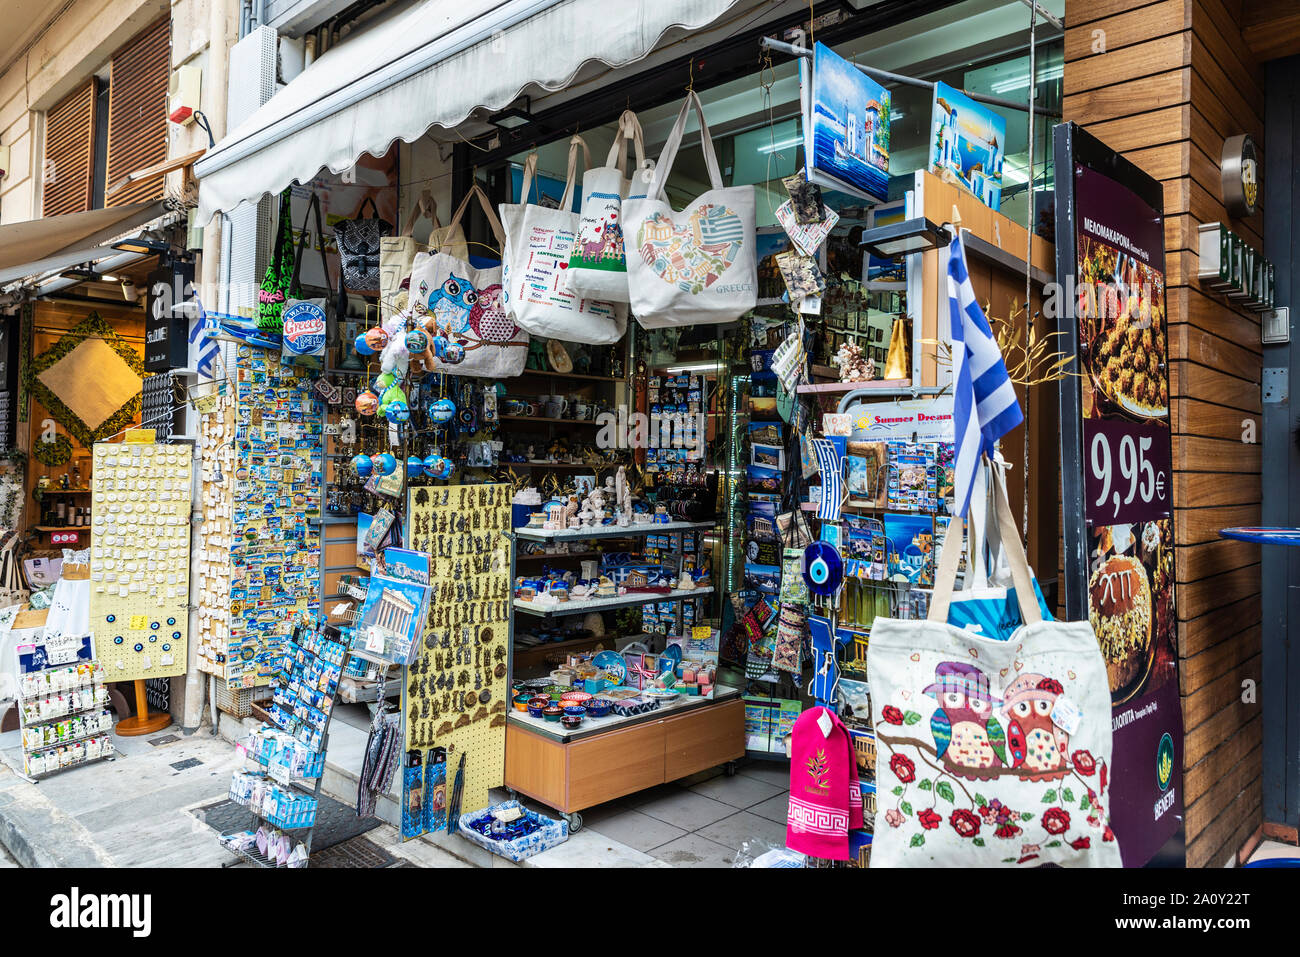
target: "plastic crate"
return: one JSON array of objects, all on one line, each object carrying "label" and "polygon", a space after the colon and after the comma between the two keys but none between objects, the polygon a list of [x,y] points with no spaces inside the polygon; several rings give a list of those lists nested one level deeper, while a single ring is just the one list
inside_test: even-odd
[{"label": "plastic crate", "polygon": [[216,683],[215,702],[219,710],[236,718],[243,719],[252,715],[252,703],[269,699],[272,693],[272,688],[268,685],[251,688],[232,688],[223,678],[217,678]]}]

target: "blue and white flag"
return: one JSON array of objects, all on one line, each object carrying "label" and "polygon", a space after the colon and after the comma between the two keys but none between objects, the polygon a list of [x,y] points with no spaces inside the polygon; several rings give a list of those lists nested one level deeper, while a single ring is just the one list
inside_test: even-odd
[{"label": "blue and white flag", "polygon": [[996,440],[1023,422],[1023,416],[1002,356],[987,319],[977,302],[964,259],[964,250],[958,233],[949,246],[948,282],[952,349],[955,441],[955,473],[954,477],[956,514],[965,517],[968,513],[972,490],[982,454],[994,455]]},{"label": "blue and white flag", "polygon": [[838,521],[840,517],[844,498],[844,484],[842,472],[842,456],[832,438],[820,437],[813,440],[821,473],[821,499],[818,512],[818,519],[825,521]]}]

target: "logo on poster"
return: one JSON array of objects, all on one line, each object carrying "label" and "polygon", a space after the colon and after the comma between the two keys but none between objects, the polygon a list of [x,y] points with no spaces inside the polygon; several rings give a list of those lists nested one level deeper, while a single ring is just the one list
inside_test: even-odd
[{"label": "logo on poster", "polygon": [[1174,760],[1174,749],[1171,735],[1167,732],[1162,735],[1158,746],[1156,763],[1157,781],[1162,791],[1166,791],[1171,784]]}]

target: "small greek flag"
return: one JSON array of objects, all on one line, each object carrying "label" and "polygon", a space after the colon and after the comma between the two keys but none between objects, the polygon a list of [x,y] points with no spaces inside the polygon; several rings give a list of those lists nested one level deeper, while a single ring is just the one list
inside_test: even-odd
[{"label": "small greek flag", "polygon": [[825,436],[813,439],[821,474],[821,500],[818,512],[818,519],[825,521],[838,521],[841,515],[844,493],[844,485],[842,473],[842,457],[833,440]]},{"label": "small greek flag", "polygon": [[1004,362],[988,321],[977,302],[964,259],[964,251],[959,234],[952,239],[949,250],[948,281],[952,349],[955,441],[955,494],[956,514],[965,517],[968,513],[972,490],[982,454],[994,455],[996,441],[1024,420]]}]

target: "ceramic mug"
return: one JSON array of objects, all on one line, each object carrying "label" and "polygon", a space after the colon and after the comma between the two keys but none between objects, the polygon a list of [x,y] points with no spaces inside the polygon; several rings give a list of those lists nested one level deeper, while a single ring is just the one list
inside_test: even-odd
[{"label": "ceramic mug", "polygon": [[544,397],[543,409],[545,417],[555,419],[563,418],[569,407],[568,399],[563,396],[554,395]]}]

